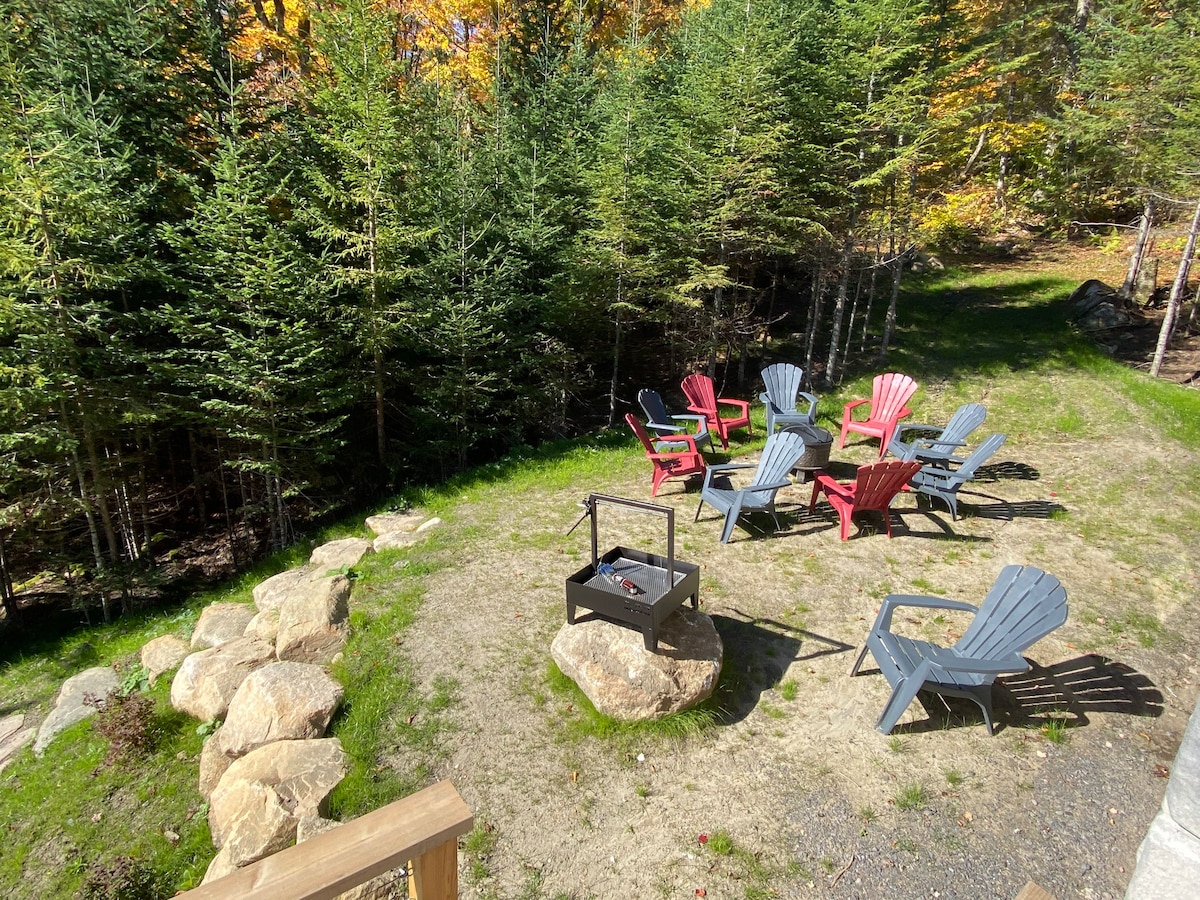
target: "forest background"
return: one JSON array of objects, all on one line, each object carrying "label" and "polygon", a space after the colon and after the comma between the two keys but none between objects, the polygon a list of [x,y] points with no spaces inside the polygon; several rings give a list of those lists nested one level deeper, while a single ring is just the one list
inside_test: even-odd
[{"label": "forest background", "polygon": [[479,0],[0,0],[0,600],[9,623],[46,600],[105,616],[289,544],[298,528],[331,511],[393,494],[399,485],[442,477],[523,444],[614,423],[642,386],[663,387],[700,368],[744,396],[774,332],[796,336],[813,383],[836,384],[848,363],[886,359],[900,281],[917,247],[964,248],[1110,223],[1148,223],[1195,205],[1200,165],[1200,9],[1185,0],[794,0],[487,2]]}]

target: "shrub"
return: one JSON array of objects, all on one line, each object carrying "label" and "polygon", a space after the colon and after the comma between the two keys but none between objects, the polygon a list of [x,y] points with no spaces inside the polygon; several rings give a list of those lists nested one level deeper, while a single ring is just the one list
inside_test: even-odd
[{"label": "shrub", "polygon": [[125,694],[113,692],[103,699],[88,697],[87,702],[99,709],[93,729],[109,740],[109,748],[105,762],[109,764],[119,760],[142,758],[149,756],[155,748],[157,733],[155,725],[155,704],[150,698],[138,693]]}]

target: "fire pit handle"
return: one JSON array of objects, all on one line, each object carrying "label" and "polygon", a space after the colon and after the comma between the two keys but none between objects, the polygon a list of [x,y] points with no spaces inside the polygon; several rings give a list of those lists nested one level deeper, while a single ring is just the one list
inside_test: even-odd
[{"label": "fire pit handle", "polygon": [[627,508],[636,511],[665,517],[667,521],[667,531],[668,589],[675,584],[674,547],[674,508],[605,494],[591,493],[585,502],[585,515],[591,518],[591,553],[593,570],[599,565],[597,522],[596,515],[596,505],[600,503]]}]

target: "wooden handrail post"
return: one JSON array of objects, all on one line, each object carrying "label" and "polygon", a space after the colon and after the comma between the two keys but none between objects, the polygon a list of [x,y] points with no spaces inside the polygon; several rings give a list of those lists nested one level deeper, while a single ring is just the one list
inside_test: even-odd
[{"label": "wooden handrail post", "polygon": [[457,900],[458,895],[457,874],[457,841],[450,841],[428,851],[409,863],[408,892],[411,900]]}]

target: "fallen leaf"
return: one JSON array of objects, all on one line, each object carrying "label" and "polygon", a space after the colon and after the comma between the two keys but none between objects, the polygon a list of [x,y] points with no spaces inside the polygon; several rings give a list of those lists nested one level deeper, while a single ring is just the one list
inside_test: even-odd
[{"label": "fallen leaf", "polygon": [[703,888],[696,888],[694,894],[698,897],[702,897],[702,898],[707,896],[706,890]]},{"label": "fallen leaf", "polygon": [[707,833],[701,833],[698,837],[699,844],[704,845],[708,843],[709,837]]},{"label": "fallen leaf", "polygon": [[570,775],[570,779],[572,783],[577,783],[578,779],[578,771],[572,771]]},{"label": "fallen leaf", "polygon": [[415,720],[417,714],[410,714],[407,719],[407,724],[411,726]]},{"label": "fallen leaf", "polygon": [[1162,764],[1157,764],[1152,768],[1152,773],[1155,777],[1166,778],[1170,776],[1170,769],[1166,766]]}]

